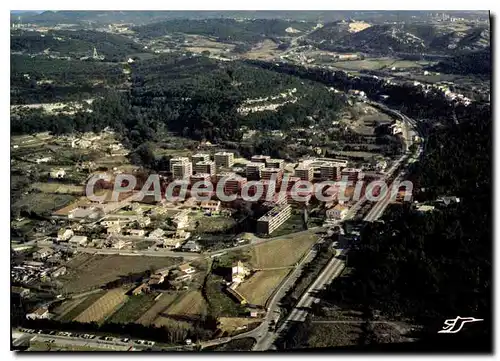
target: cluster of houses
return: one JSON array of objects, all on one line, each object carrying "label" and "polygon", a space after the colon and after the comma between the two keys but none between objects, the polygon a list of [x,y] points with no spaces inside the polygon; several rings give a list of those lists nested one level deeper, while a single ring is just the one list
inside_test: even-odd
[{"label": "cluster of houses", "polygon": [[50,281],[55,279],[65,274],[67,270],[65,266],[58,265],[54,265],[41,261],[25,261],[19,265],[12,266],[11,271],[11,278],[12,282],[16,283],[29,284],[36,281]]},{"label": "cluster of houses", "polygon": [[138,295],[149,292],[157,286],[167,281],[169,288],[178,289],[182,287],[188,287],[187,285],[193,278],[197,274],[197,270],[189,264],[183,264],[173,269],[170,267],[164,268],[157,270],[150,276],[148,280],[142,283],[131,291],[131,295]]}]

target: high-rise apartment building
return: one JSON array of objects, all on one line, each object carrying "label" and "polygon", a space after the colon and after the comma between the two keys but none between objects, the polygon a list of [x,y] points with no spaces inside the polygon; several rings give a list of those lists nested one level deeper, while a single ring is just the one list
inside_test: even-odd
[{"label": "high-rise apartment building", "polygon": [[234,163],[234,153],[228,152],[219,152],[214,154],[214,159],[216,166],[219,166],[227,168],[232,167]]}]

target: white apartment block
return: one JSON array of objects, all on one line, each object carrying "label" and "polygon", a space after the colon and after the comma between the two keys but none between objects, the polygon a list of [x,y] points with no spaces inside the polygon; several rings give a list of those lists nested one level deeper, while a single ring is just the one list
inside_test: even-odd
[{"label": "white apartment block", "polygon": [[196,163],[193,162],[194,165],[193,169],[195,174],[198,173],[204,173],[212,175],[214,175],[216,169],[215,162],[213,161],[207,160],[209,161],[200,161]]},{"label": "white apartment block", "polygon": [[234,162],[234,153],[228,152],[217,152],[219,153],[215,153],[214,158],[216,166],[220,166],[228,168],[233,166]]},{"label": "white apartment block", "polygon": [[198,153],[194,155],[192,155],[191,160],[193,164],[195,164],[199,162],[203,162],[210,161],[210,155],[206,153]]},{"label": "white apartment block", "polygon": [[265,164],[261,162],[250,162],[252,163],[247,163],[246,168],[246,175],[248,179],[260,179],[261,173],[261,171],[265,168]]},{"label": "white apartment block", "polygon": [[299,165],[295,170],[295,176],[305,181],[312,181],[314,176],[314,170],[312,167]]},{"label": "white apartment block", "polygon": [[284,160],[282,159],[268,159],[266,162],[266,167],[270,168],[274,168],[283,169],[284,167]]},{"label": "white apartment block", "polygon": [[169,165],[170,163],[169,171],[172,172],[173,172],[173,168],[174,164],[190,163],[189,158],[185,157],[177,157],[171,159]]},{"label": "white apartment block", "polygon": [[189,162],[177,163],[172,165],[172,174],[174,179],[181,179],[192,176],[192,164],[188,161]]},{"label": "white apartment block", "polygon": [[291,206],[288,204],[282,204],[273,208],[263,216],[257,220],[257,233],[263,233],[270,234],[283,224],[284,222],[290,218],[291,214]]},{"label": "white apartment block", "polygon": [[284,173],[282,169],[278,168],[270,168],[266,167],[261,170],[261,179],[266,180],[270,180],[273,176],[277,177],[274,179],[281,179]]},{"label": "white apartment block", "polygon": [[256,163],[265,163],[272,158],[270,156],[262,155],[255,155],[251,157],[251,162]]},{"label": "white apartment block", "polygon": [[326,163],[320,166],[320,173],[321,179],[326,180],[338,180],[340,176],[340,165],[336,163],[330,162],[332,163]]}]

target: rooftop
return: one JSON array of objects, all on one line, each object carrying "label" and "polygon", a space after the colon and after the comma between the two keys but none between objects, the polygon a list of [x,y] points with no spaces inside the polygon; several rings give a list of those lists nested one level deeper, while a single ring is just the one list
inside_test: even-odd
[{"label": "rooftop", "polygon": [[270,210],[263,216],[260,219],[259,217],[259,221],[268,221],[280,213],[284,210],[291,207],[289,204],[281,204],[274,207]]}]

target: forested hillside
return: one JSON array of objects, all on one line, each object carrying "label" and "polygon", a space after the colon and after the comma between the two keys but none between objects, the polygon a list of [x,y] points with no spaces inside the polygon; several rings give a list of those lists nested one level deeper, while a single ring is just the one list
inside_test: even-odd
[{"label": "forested hillside", "polygon": [[46,50],[51,54],[56,54],[59,56],[81,57],[86,56],[92,56],[94,46],[99,54],[103,55],[107,61],[125,61],[128,55],[144,51],[142,46],[123,36],[104,32],[90,31],[86,30],[72,31],[66,31],[58,30],[56,31],[49,31],[44,34],[38,32],[16,31],[11,35],[11,51],[32,54],[40,53]]},{"label": "forested hillside", "polygon": [[300,31],[310,30],[316,24],[296,21],[289,21],[277,19],[262,19],[244,20],[226,19],[222,18],[220,19],[186,20],[187,19],[172,20],[156,23],[134,28],[137,34],[142,37],[158,37],[174,33],[198,34],[217,38],[218,41],[255,43],[263,40],[267,38],[280,37],[289,35],[285,30],[290,27]]},{"label": "forested hillside", "polygon": [[[491,156],[492,142],[491,112],[489,107],[472,107],[461,125],[434,130],[428,139],[423,158],[410,172],[418,200],[435,200],[437,196],[449,195],[459,197],[461,201],[424,214],[416,212],[410,204],[392,207],[383,218],[384,223],[370,223],[363,229],[360,240],[349,252],[347,264],[352,270],[349,276],[336,279],[321,295],[324,305],[333,305],[360,310],[371,316],[379,311],[382,317],[389,319],[408,320],[414,324],[423,326],[423,331],[416,337],[431,338],[439,345],[439,331],[442,327],[444,320],[459,316],[485,319],[483,323],[471,334],[463,331],[465,343],[473,335],[476,340],[483,339],[486,343],[491,336],[492,314],[492,289],[491,285],[492,267],[492,186],[491,182],[492,170]],[[295,336],[289,335],[289,347],[300,347],[307,343],[307,323],[294,330]],[[314,306],[315,313],[321,315],[321,307]],[[371,338],[371,343],[378,342]]]},{"label": "forested hillside", "polygon": [[373,53],[421,53],[455,54],[456,52],[482,50],[490,46],[490,33],[488,28],[483,26],[471,27],[459,31],[448,27],[429,24],[376,24],[358,32],[352,32],[349,26],[349,22],[340,21],[327,24],[322,28],[316,30],[307,36],[306,42],[327,50],[338,51],[347,51]]},{"label": "forested hillside", "polygon": [[[73,120],[67,116],[43,115],[36,111],[25,112],[23,120],[16,118],[11,119],[13,133],[48,130],[58,133],[74,130],[99,130],[107,126],[111,126],[124,134],[125,143],[135,147],[147,140],[154,140],[156,132],[162,129],[173,131],[198,140],[205,139],[213,141],[238,141],[241,137],[240,128],[244,125],[251,129],[288,129],[294,126],[306,126],[316,121],[335,119],[343,103],[338,97],[328,91],[323,84],[268,70],[239,62],[225,63],[204,57],[165,55],[146,62],[135,62],[131,68],[131,86],[128,91],[109,93],[105,97],[96,99],[92,106],[93,113],[77,114]],[[246,101],[254,101],[264,107],[269,104],[279,105],[277,111],[267,110],[242,113],[238,110],[247,105]]]},{"label": "forested hillside", "polygon": [[76,60],[53,59],[41,57],[32,57],[25,55],[11,55],[11,104],[45,103],[62,101],[87,99],[101,95],[111,87],[119,86],[126,80],[122,65],[89,61],[87,62]]}]

